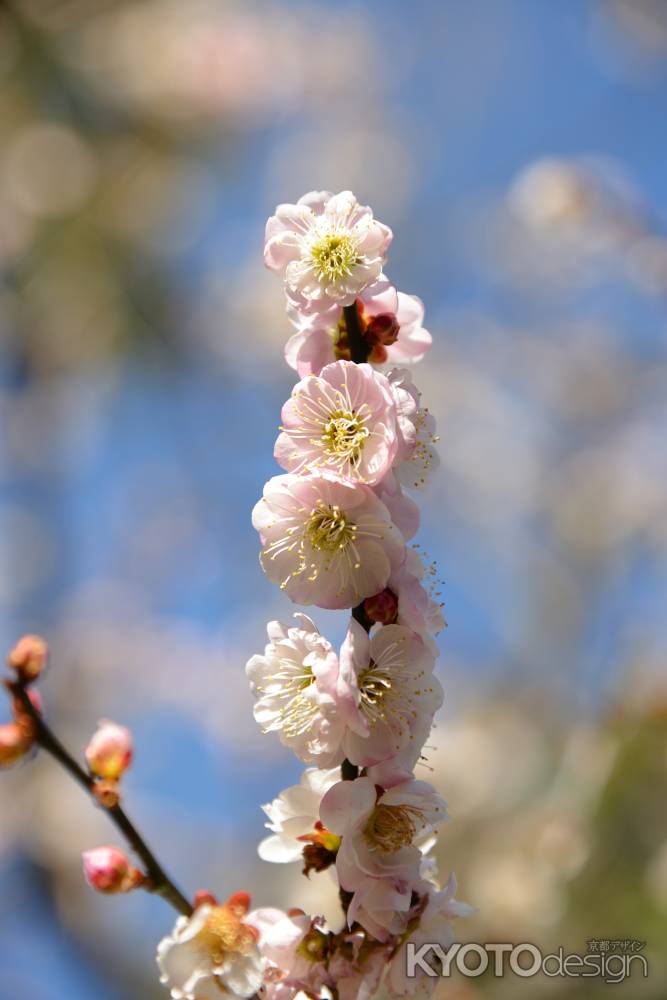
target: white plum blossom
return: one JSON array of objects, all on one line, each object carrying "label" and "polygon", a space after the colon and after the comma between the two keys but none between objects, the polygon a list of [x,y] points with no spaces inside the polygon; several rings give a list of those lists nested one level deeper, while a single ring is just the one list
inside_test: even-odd
[{"label": "white plum blossom", "polygon": [[371,777],[359,777],[351,781],[340,781],[325,794],[320,807],[320,818],[327,829],[341,836],[342,842],[337,855],[336,867],[342,888],[354,893],[362,881],[361,876],[369,876],[418,881],[421,858],[419,840],[432,830],[436,824],[446,819],[446,804],[429,784],[412,778],[379,793]]},{"label": "white plum blossom", "polygon": [[434,653],[415,632],[400,625],[384,625],[370,636],[356,620],[352,619],[340,653],[340,674],[350,692],[356,694],[356,715],[346,712],[347,728],[342,741],[345,755],[354,765],[366,767],[385,761],[404,751],[418,758],[425,735],[430,731],[434,714],[442,704],[443,696],[441,685],[433,675]]},{"label": "white plum blossom", "polygon": [[357,365],[347,361],[338,361],[323,368],[319,376],[308,376],[297,384],[282,411],[283,430],[276,441],[275,458],[286,470],[293,473],[328,471],[352,481],[373,485],[381,480],[390,468],[397,451],[396,410],[392,390],[386,378],[365,364]]},{"label": "white plum blossom", "polygon": [[198,907],[191,917],[179,917],[171,934],[163,939],[158,946],[157,959],[161,974],[161,982],[167,985],[173,1000],[220,1000],[224,996],[252,997],[260,987],[263,979],[262,964],[257,942],[259,935],[255,928],[243,920],[248,911],[249,899],[245,893],[238,893],[221,906],[206,903]]},{"label": "white plum blossom", "polygon": [[[368,362],[373,365],[396,364],[400,365],[421,360],[432,343],[431,335],[421,326],[424,313],[423,305],[417,297],[398,292],[383,275],[378,280],[360,293],[356,300],[357,317],[361,332],[368,346]],[[319,374],[322,368],[335,360],[351,359],[346,317],[338,304],[316,312],[301,300],[288,298],[288,316],[296,331],[285,344],[285,358],[288,364],[297,371],[301,378],[309,374]]]},{"label": "white plum blossom", "polygon": [[339,660],[332,646],[319,632],[311,619],[304,615],[296,614],[301,626],[287,626],[275,620],[267,625],[268,642],[263,655],[256,654],[246,663],[246,670],[256,702],[254,708],[255,719],[265,732],[277,731],[283,744],[290,747],[303,761],[328,766],[343,760],[341,743],[344,732],[344,721],[339,707],[343,700],[355,700],[355,693],[348,690],[339,675]]},{"label": "white plum blossom", "polygon": [[441,891],[429,886],[419,914],[414,921],[414,929],[403,938],[389,965],[385,984],[391,996],[409,996],[430,997],[439,978],[429,976],[418,967],[415,976],[409,977],[407,973],[407,944],[412,943],[417,950],[424,944],[438,944],[445,953],[455,940],[452,919],[471,916],[476,911],[470,905],[456,900],[455,895],[457,887],[456,879],[452,873],[445,888]]},{"label": "white plum blossom", "polygon": [[281,204],[267,223],[264,256],[267,267],[281,275],[289,291],[303,301],[326,308],[334,303],[343,306],[352,304],[359,293],[380,276],[392,235],[390,229],[375,219],[370,208],[359,204],[351,191],[344,191],[337,194],[326,192],[309,192],[295,204]]},{"label": "white plum blossom", "polygon": [[351,483],[323,474],[301,476],[286,474],[271,479],[265,486],[263,497],[254,507],[252,521],[262,541],[261,564],[268,578],[279,585],[294,602],[332,609],[353,607],[365,598],[384,588],[392,571],[400,566],[405,557],[404,539],[392,522],[387,508],[375,495],[370,487]]},{"label": "white plum blossom", "polygon": [[321,799],[328,789],[340,780],[340,767],[328,769],[307,768],[303,773],[299,784],[285,789],[273,802],[262,807],[269,820],[266,826],[273,832],[259,844],[258,853],[264,861],[283,863],[301,860],[304,844],[314,840],[321,843],[324,838],[330,847],[338,846],[338,837],[327,832],[320,821],[319,810]]}]

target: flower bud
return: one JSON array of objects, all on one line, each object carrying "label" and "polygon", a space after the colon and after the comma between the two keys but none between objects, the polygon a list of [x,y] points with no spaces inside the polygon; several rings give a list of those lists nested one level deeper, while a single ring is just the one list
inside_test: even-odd
[{"label": "flower bud", "polygon": [[85,750],[86,759],[91,773],[98,777],[114,781],[118,780],[130,765],[133,755],[132,739],[130,731],[126,728],[106,720],[102,720],[97,731],[93,736]]},{"label": "flower bud", "polygon": [[26,733],[24,727],[15,722],[0,725],[0,768],[8,768],[20,760],[31,748],[33,742]]},{"label": "flower bud", "polygon": [[240,891],[231,895],[223,905],[227,908],[239,919],[247,914],[250,908],[251,902],[251,897],[246,891]]},{"label": "flower bud", "polygon": [[8,665],[15,670],[20,680],[24,683],[30,683],[39,677],[47,664],[48,654],[48,646],[42,638],[36,635],[24,635],[16,644],[10,652],[7,658]]},{"label": "flower bud", "polygon": [[198,890],[193,897],[193,908],[196,909],[200,906],[204,905],[219,906],[219,903],[215,895],[209,891],[205,890]]},{"label": "flower bud", "polygon": [[368,342],[373,345],[378,345],[389,346],[395,343],[398,337],[400,331],[400,327],[395,315],[388,313],[383,313],[375,316],[370,319],[365,331],[365,337]]},{"label": "flower bud", "polygon": [[373,622],[385,625],[395,623],[398,610],[398,602],[397,598],[393,592],[386,587],[384,590],[373,596],[368,598],[364,602],[364,611],[368,618]]},{"label": "flower bud", "polygon": [[128,892],[142,883],[143,877],[139,871],[131,866],[125,853],[118,848],[111,846],[103,846],[84,852],[82,856],[84,875],[90,887],[99,892],[107,894],[114,894]]}]

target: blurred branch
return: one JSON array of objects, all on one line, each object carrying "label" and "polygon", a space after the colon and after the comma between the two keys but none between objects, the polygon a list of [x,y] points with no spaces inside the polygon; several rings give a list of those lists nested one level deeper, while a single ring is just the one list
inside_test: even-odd
[{"label": "blurred branch", "polygon": [[33,704],[23,682],[9,682],[6,687],[18,701],[34,726],[35,742],[54,758],[89,795],[95,804],[102,806],[112,821],[144,864],[148,880],[142,887],[160,896],[185,917],[193,914],[193,908],[180,890],[164,870],[147,844],[115,797],[109,805],[105,804],[101,792],[102,782],[86,772],[66,749],[51,730]]}]

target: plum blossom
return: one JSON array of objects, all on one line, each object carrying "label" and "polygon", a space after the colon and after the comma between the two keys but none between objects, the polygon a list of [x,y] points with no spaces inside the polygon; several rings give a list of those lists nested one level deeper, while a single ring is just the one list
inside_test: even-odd
[{"label": "plum blossom", "polygon": [[413,883],[410,879],[400,875],[393,877],[375,877],[364,874],[353,868],[346,868],[343,860],[338,873],[339,877],[347,880],[356,887],[347,912],[348,926],[352,927],[354,923],[358,924],[377,941],[386,942],[399,935],[403,934],[406,928],[413,895]]},{"label": "plum blossom", "polygon": [[221,906],[206,903],[198,907],[191,917],[179,917],[172,933],[163,939],[158,946],[157,959],[161,974],[161,982],[168,986],[173,1000],[219,1000],[222,996],[252,997],[262,985],[262,963],[257,942],[259,935],[255,927],[244,920],[249,908],[249,897],[244,893],[237,893]]},{"label": "plum blossom", "polygon": [[[422,359],[432,343],[431,335],[422,326],[424,311],[422,303],[417,297],[398,292],[382,274],[377,281],[360,293],[356,300],[359,326],[369,348],[368,362],[375,365],[416,363]],[[350,351],[346,318],[341,308],[337,305],[315,312],[300,300],[288,297],[287,315],[296,331],[286,343],[285,356],[287,363],[303,377],[309,374],[318,374],[324,366],[336,360],[350,360]]]},{"label": "plum blossom", "polygon": [[256,910],[249,914],[248,920],[258,932],[260,953],[264,964],[264,995],[271,1000],[289,1000],[301,991],[319,996],[322,986],[333,986],[327,970],[327,963],[332,937],[321,918],[314,919],[298,909],[285,913],[278,909],[267,907]]},{"label": "plum blossom", "polygon": [[328,928],[322,918],[313,918],[299,910],[292,910],[287,913],[271,908],[262,908],[251,913],[248,918],[259,931],[259,947],[265,967],[263,988],[260,994],[267,1000],[305,1000],[314,996],[323,998],[336,996],[341,1000],[370,1000],[376,993],[395,947],[395,942],[369,941],[363,931],[358,927],[351,931],[343,930],[334,935]]},{"label": "plum blossom", "polygon": [[405,557],[404,539],[392,523],[387,509],[368,486],[356,485],[325,475],[298,476],[287,474],[272,478],[265,486],[263,498],[254,507],[252,521],[262,541],[261,564],[268,578],[279,585],[293,601],[333,609],[353,606],[385,586],[392,571],[400,566]]},{"label": "plum blossom", "polygon": [[266,827],[273,832],[260,843],[258,851],[262,860],[281,863],[301,860],[305,844],[320,844],[328,850],[337,849],[339,838],[325,829],[319,818],[319,810],[321,799],[328,789],[340,780],[340,769],[336,767],[329,769],[308,768],[304,771],[298,785],[287,788],[271,803],[262,807],[269,819]]},{"label": "plum blossom", "polygon": [[391,467],[397,448],[395,405],[392,390],[386,378],[365,364],[357,365],[347,361],[338,361],[323,368],[319,376],[308,376],[297,384],[282,411],[283,430],[276,441],[275,458],[286,470],[293,473],[328,471],[349,480],[372,485],[382,479]]},{"label": "plum blossom", "polygon": [[400,482],[394,472],[390,470],[381,481],[373,489],[388,509],[393,522],[400,531],[406,541],[411,540],[418,531],[420,523],[420,511],[414,500],[403,492]]},{"label": "plum blossom", "polygon": [[[392,944],[383,945],[374,942],[372,948],[362,946],[368,944],[366,936],[361,932],[351,933],[345,936],[350,946],[344,951],[340,949],[334,953],[329,962],[329,971],[335,983],[339,1000],[370,1000],[376,995],[386,969],[392,950]],[[351,948],[353,957],[348,957]]]},{"label": "plum blossom", "polygon": [[345,725],[340,709],[341,702],[356,697],[339,676],[339,661],[333,647],[319,632],[311,619],[302,614],[295,614],[300,626],[287,626],[275,620],[267,625],[268,642],[263,655],[257,654],[249,659],[245,669],[255,698],[254,717],[264,732],[277,731],[283,744],[290,747],[303,761],[330,766],[343,760],[341,745]]},{"label": "plum blossom", "polygon": [[[385,624],[402,624],[417,633],[436,657],[438,650],[433,638],[446,626],[442,602],[435,599],[441,593],[434,588],[438,586],[435,562],[426,567],[416,548],[409,548],[403,565],[390,576],[387,587],[364,601],[364,610],[371,622]],[[426,578],[429,585],[423,585]]]},{"label": "plum blossom", "polygon": [[341,887],[355,893],[364,875],[416,881],[419,876],[421,856],[418,839],[430,832],[437,823],[446,819],[446,804],[429,784],[413,779],[407,780],[379,793],[371,777],[359,777],[352,781],[340,781],[325,794],[320,807],[320,817],[325,827],[343,838],[338,852],[336,866]]},{"label": "plum blossom", "polygon": [[325,309],[333,304],[344,306],[352,304],[359,293],[379,277],[392,236],[391,229],[374,219],[370,207],[360,205],[351,191],[344,191],[337,194],[326,192],[309,192],[295,204],[281,204],[267,223],[264,256],[267,267],[281,275],[288,291],[305,302]]},{"label": "plum blossom", "polygon": [[435,600],[434,594],[422,584],[425,578],[430,576],[430,586],[437,597],[435,577],[436,572],[435,563],[426,568],[423,561],[415,549],[409,549],[407,554],[405,563],[390,576],[388,587],[396,595],[398,603],[397,622],[420,634],[423,640],[437,653],[437,649],[432,641],[431,637],[437,634],[447,625],[442,610],[442,602]]},{"label": "plum blossom", "polygon": [[434,714],[443,702],[441,683],[433,676],[434,655],[417,634],[400,625],[384,625],[371,636],[352,618],[340,655],[340,672],[350,691],[356,694],[356,714],[345,713],[348,725],[342,741],[345,755],[354,765],[367,767],[387,760],[404,751],[418,759],[423,741],[430,730]]},{"label": "plum blossom", "polygon": [[420,997],[427,997],[431,995],[438,981],[437,977],[428,976],[418,968],[415,977],[407,977],[407,946],[409,941],[418,949],[424,944],[438,944],[445,952],[454,941],[454,933],[451,921],[458,917],[467,917],[475,912],[474,908],[455,899],[457,886],[456,879],[452,873],[445,888],[440,891],[430,886],[421,904],[421,911],[412,923],[416,925],[409,935],[405,936],[390,962],[385,983],[390,995],[395,996],[416,995]]},{"label": "plum blossom", "polygon": [[439,439],[436,433],[435,419],[427,408],[421,407],[421,394],[413,382],[411,374],[407,369],[402,368],[389,371],[387,377],[392,386],[396,399],[399,435],[399,449],[394,471],[399,481],[408,487],[421,488],[426,484],[428,476],[438,467],[439,457],[434,447]]}]

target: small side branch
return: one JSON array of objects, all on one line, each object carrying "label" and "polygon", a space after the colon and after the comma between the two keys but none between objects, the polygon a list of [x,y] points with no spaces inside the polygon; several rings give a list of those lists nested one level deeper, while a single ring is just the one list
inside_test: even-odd
[{"label": "small side branch", "polygon": [[[147,880],[144,887],[166,900],[177,912],[189,917],[193,912],[193,907],[163,868],[120,804],[116,803],[108,807],[102,806],[114,824],[143,863]],[[23,684],[15,682],[6,686],[20,704],[24,713],[30,718],[34,728],[36,743],[54,758],[87,793],[96,804],[101,804],[95,792],[98,780],[84,770],[58,739],[35,708]]]}]

